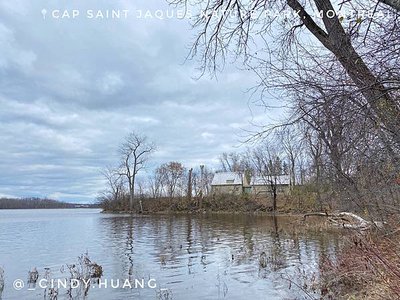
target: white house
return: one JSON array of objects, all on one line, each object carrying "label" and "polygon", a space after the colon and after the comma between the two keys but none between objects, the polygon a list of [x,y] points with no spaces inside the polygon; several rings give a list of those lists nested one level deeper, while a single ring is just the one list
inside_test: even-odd
[{"label": "white house", "polygon": [[243,193],[252,194],[258,195],[267,193],[271,191],[271,181],[276,187],[278,193],[285,193],[289,191],[290,183],[290,175],[266,176],[254,176],[250,178],[246,178],[246,176],[237,172],[219,172],[215,174],[211,184],[211,189],[213,194],[232,194],[239,195]]},{"label": "white house", "polygon": [[243,177],[241,174],[234,172],[219,172],[214,175],[211,185],[211,189],[212,193],[217,194],[234,194],[238,195],[242,193],[243,191]]}]

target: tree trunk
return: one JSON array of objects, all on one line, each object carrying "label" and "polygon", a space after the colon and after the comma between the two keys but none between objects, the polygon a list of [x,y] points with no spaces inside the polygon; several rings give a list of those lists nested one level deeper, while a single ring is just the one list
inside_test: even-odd
[{"label": "tree trunk", "polygon": [[130,211],[133,211],[134,205],[134,180],[132,177],[130,180]]},{"label": "tree trunk", "polygon": [[[324,12],[323,20],[327,33],[319,38],[323,45],[334,54],[349,76],[362,93],[372,110],[376,114],[375,118],[377,123],[382,125],[390,132],[393,137],[395,144],[400,148],[400,109],[395,100],[390,97],[386,88],[372,72],[355,50],[351,43],[350,37],[346,33],[337,17],[329,17]],[[326,12],[330,10],[334,11],[333,7],[330,1],[324,0],[314,0],[319,11]]]},{"label": "tree trunk", "polygon": [[323,209],[323,205],[321,197],[321,190],[320,185],[321,187],[320,180],[320,169],[319,162],[317,162],[316,169],[316,190],[317,196],[316,194],[317,202],[319,203],[321,211]]},{"label": "tree trunk", "polygon": [[295,166],[295,161],[294,157],[291,157],[291,184],[292,188],[296,185]]},{"label": "tree trunk", "polygon": [[140,213],[143,213],[143,210],[142,199],[139,200]]},{"label": "tree trunk", "polygon": [[129,208],[131,212],[133,209],[133,190],[134,189],[130,188],[130,199]]},{"label": "tree trunk", "polygon": [[200,195],[199,200],[199,209],[202,210],[203,202],[203,193],[204,192],[200,191],[200,193],[199,197]]},{"label": "tree trunk", "polygon": [[192,173],[193,169],[191,168],[189,171],[188,180],[187,197],[187,198],[190,203],[192,196]]},{"label": "tree trunk", "polygon": [[277,209],[277,198],[276,181],[276,177],[275,179],[271,178],[270,181],[271,190],[273,203],[273,209],[274,215]]}]

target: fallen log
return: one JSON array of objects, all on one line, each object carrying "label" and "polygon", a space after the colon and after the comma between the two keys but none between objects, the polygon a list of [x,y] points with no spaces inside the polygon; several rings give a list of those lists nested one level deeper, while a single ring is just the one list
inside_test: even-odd
[{"label": "fallen log", "polygon": [[384,223],[380,222],[368,221],[361,217],[353,213],[348,212],[332,213],[322,212],[317,213],[309,213],[304,215],[303,220],[305,221],[307,217],[314,216],[323,217],[327,217],[327,219],[333,226],[350,229],[365,230],[369,229],[374,226],[378,227],[382,227]]}]

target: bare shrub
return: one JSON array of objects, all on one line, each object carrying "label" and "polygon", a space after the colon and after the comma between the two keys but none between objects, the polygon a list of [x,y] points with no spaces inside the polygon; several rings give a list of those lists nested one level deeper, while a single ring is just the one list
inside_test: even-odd
[{"label": "bare shrub", "polygon": [[400,287],[398,284],[400,281],[400,262],[399,249],[400,235],[397,233],[391,236],[384,236],[380,233],[369,233],[365,235],[356,234],[349,238],[346,244],[335,259],[329,258],[325,258],[321,264],[321,291],[327,295],[355,297],[366,299],[394,299],[400,297]]}]

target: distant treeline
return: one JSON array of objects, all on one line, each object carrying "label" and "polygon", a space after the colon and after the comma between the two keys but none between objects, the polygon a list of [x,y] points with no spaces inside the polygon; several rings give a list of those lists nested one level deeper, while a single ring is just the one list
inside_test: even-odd
[{"label": "distant treeline", "polygon": [[92,208],[97,206],[89,204],[76,204],[64,202],[59,201],[50,199],[32,198],[0,198],[0,209],[39,209],[62,208]]}]

